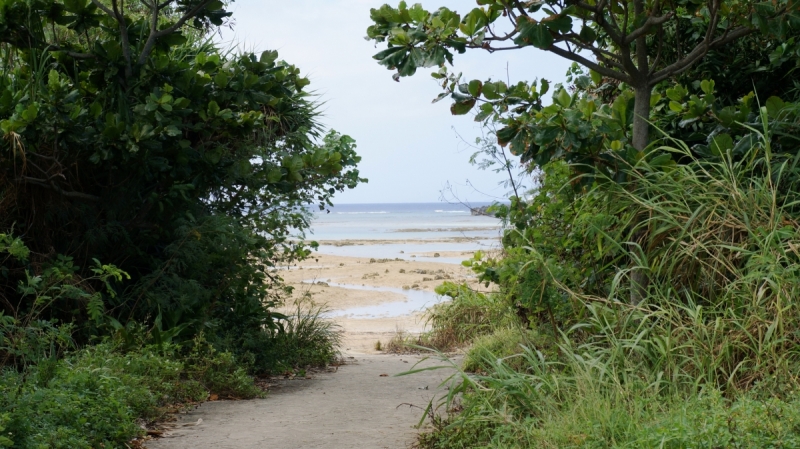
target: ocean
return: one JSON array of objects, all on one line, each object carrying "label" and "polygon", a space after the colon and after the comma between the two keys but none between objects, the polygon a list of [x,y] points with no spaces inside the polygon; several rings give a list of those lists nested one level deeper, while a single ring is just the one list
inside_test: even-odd
[{"label": "ocean", "polygon": [[[384,203],[380,204],[343,204],[330,208],[329,212],[316,212],[307,239],[321,242],[319,253],[339,256],[406,259],[429,257],[432,252],[465,252],[498,247],[501,228],[500,220],[492,217],[472,215],[469,207],[461,204],[435,203]],[[465,257],[440,257],[435,261],[445,263],[460,263]],[[488,205],[492,203],[472,203],[471,207],[476,208]]]},{"label": "ocean", "polygon": [[[492,217],[471,215],[470,208],[461,204],[435,203],[384,203],[382,204],[343,204],[334,206],[327,212],[321,211],[316,213],[312,225],[312,234],[308,237],[320,241],[363,240],[429,240],[448,239],[460,237],[496,239],[500,228],[499,220]],[[472,208],[487,206],[492,203],[473,203]]]}]

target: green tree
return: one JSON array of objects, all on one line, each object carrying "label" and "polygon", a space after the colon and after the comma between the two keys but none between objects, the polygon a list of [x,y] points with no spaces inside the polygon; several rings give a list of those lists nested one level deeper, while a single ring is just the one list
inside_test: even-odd
[{"label": "green tree", "polygon": [[[552,160],[565,158],[592,168],[614,166],[619,160],[606,152],[627,150],[629,163],[642,157],[651,139],[649,120],[661,96],[653,97],[653,88],[690,69],[709,53],[757,32],[770,33],[782,40],[799,24],[796,6],[790,2],[764,3],[712,0],[704,2],[681,1],[673,2],[634,0],[615,2],[604,1],[550,0],[539,2],[512,0],[478,0],[479,7],[462,16],[446,8],[430,11],[417,4],[409,8],[404,1],[396,8],[386,5],[370,11],[373,24],[367,31],[369,40],[387,43],[388,48],[374,55],[381,64],[396,71],[395,78],[413,75],[419,67],[442,67],[433,77],[441,79],[446,90],[438,99],[451,96],[455,101],[451,108],[453,114],[466,114],[482,101],[476,120],[501,119],[505,127],[496,132],[500,144],[511,144],[512,152],[542,165]],[[461,81],[460,76],[449,75],[443,65],[453,62],[453,51],[463,53],[468,49],[479,49],[491,52],[522,49],[526,47],[540,48],[580,64],[590,72],[581,79],[584,89],[591,79],[599,87],[605,79],[631,87],[607,99],[570,94],[564,87],[554,94],[554,105],[544,108],[540,98],[550,89],[546,80],[509,86],[502,82]],[[631,301],[637,303],[642,299],[647,281],[641,270],[632,270]],[[714,86],[703,86],[710,96]],[[620,176],[623,171],[613,167]]]},{"label": "green tree", "polygon": [[[325,134],[317,121],[317,107],[305,89],[309,82],[296,67],[278,59],[277,52],[233,54],[221,51],[205,37],[230,15],[222,2],[214,0],[180,0],[128,2],[91,0],[1,0],[0,5],[0,130],[0,230],[19,236],[32,251],[28,263],[4,263],[0,287],[0,304],[10,314],[24,314],[33,305],[20,298],[16,282],[47,267],[59,254],[68,257],[77,277],[89,277],[95,258],[131,274],[131,281],[113,284],[116,295],[104,295],[106,313],[123,322],[131,318],[170,327],[222,329],[236,324],[259,332],[275,324],[276,315],[270,310],[283,292],[282,280],[270,271],[277,264],[308,256],[309,246],[292,236],[309,228],[309,206],[327,207],[335,193],[363,182],[356,168],[359,159],[352,138],[332,131]],[[53,304],[41,317],[89,323],[79,302],[64,301]]]}]

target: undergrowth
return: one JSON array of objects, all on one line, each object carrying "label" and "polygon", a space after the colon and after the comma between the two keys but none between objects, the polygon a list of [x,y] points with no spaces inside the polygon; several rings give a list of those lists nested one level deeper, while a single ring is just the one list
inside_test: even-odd
[{"label": "undergrowth", "polygon": [[[439,408],[452,413],[433,420],[436,431],[420,436],[422,448],[520,447],[577,448],[800,447],[800,311],[797,304],[800,269],[798,202],[784,187],[797,170],[797,161],[773,158],[766,143],[739,157],[726,156],[700,162],[679,141],[676,148],[659,148],[689,162],[668,169],[648,163],[646,158],[627,171],[629,182],[608,182],[590,193],[591,218],[574,212],[570,222],[557,225],[573,233],[567,237],[597,250],[555,254],[549,251],[546,233],[519,233],[509,259],[474,264],[474,268],[500,274],[507,263],[526,276],[506,276],[497,294],[474,298],[461,314],[431,313],[432,328],[449,341],[472,344]],[[649,278],[646,302],[630,304],[630,272],[644,270]],[[519,316],[520,293],[538,291],[525,285],[533,281],[541,294],[525,302],[528,314]],[[500,310],[504,318],[482,319]],[[536,225],[545,221],[535,217],[525,223]],[[595,261],[592,269],[579,269],[588,261]]]},{"label": "undergrowth", "polygon": [[202,340],[196,340],[188,352],[176,345],[147,346],[124,351],[110,341],[71,353],[62,359],[44,360],[21,371],[7,368],[0,373],[0,422],[9,448],[73,448],[124,447],[127,442],[143,434],[142,426],[162,418],[177,406],[203,401],[212,393],[227,397],[248,398],[264,396],[244,370],[238,367],[229,353],[217,353]]}]

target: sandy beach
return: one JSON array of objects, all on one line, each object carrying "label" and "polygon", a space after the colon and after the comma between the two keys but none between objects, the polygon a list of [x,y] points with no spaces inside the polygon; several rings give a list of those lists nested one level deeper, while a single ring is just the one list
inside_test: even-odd
[{"label": "sandy beach", "polygon": [[[361,246],[366,253],[373,252],[376,257],[355,257],[326,254],[334,245],[323,245],[318,253],[281,273],[287,283],[295,288],[294,298],[311,298],[315,303],[327,305],[331,310],[331,316],[344,330],[343,354],[376,354],[375,344],[378,340],[384,344],[400,333],[415,335],[425,331],[424,308],[445,299],[434,294],[435,287],[446,281],[476,283],[472,271],[456,262],[471,258],[475,251],[436,251],[442,244],[463,243],[462,239],[443,239],[432,241],[389,240],[337,242],[337,247]],[[410,253],[395,251],[396,257],[387,257],[387,248],[403,244],[427,250]]]}]

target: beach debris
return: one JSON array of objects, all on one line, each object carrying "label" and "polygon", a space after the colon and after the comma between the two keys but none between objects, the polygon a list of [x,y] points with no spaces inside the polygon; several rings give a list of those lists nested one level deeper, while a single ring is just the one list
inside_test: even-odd
[{"label": "beach debris", "polygon": [[404,251],[402,250],[399,252],[402,254],[404,254]]},{"label": "beach debris", "polygon": [[433,257],[440,257],[440,254],[438,253],[434,253]]},{"label": "beach debris", "polygon": [[404,290],[410,290],[411,288],[411,287],[407,285],[403,285],[402,288]]},{"label": "beach debris", "polygon": [[377,272],[373,272],[371,273],[363,274],[362,279],[374,279],[378,277],[379,277],[380,274]]},{"label": "beach debris", "polygon": [[378,376],[380,377],[388,377],[388,374],[384,373],[383,373]]},{"label": "beach debris", "polygon": [[326,282],[320,281],[318,281],[313,284],[327,287],[330,285]]},{"label": "beach debris", "polygon": [[342,263],[339,263],[339,266],[343,266],[346,264]]},{"label": "beach debris", "polygon": [[406,273],[406,270],[405,269],[401,269],[400,268],[399,273]]},{"label": "beach debris", "polygon": [[385,273],[389,273],[389,270],[387,269],[386,268]]},{"label": "beach debris", "polygon": [[432,281],[435,279],[428,277],[424,277],[422,280],[422,282]]},{"label": "beach debris", "polygon": [[417,284],[412,284],[411,288],[414,289],[419,289],[419,285]]}]

